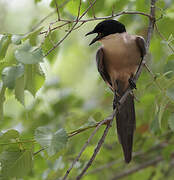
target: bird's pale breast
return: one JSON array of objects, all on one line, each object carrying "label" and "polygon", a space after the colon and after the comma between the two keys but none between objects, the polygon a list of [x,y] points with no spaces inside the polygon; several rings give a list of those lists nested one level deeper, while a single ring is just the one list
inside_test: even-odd
[{"label": "bird's pale breast", "polygon": [[105,66],[113,82],[117,79],[127,82],[131,75],[135,73],[139,63],[140,63],[140,53],[135,40],[136,39],[136,35],[129,35],[129,34],[125,32],[126,33],[118,33],[107,36],[100,40],[103,46]]}]

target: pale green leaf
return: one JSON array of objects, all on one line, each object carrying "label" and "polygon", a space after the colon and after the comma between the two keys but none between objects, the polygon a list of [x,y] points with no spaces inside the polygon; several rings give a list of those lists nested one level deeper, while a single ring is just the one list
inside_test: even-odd
[{"label": "pale green leaf", "polygon": [[64,148],[68,140],[68,136],[65,130],[64,129],[60,129],[54,133],[48,128],[44,127],[40,127],[36,129],[35,134],[35,138],[38,143],[43,147],[47,147],[47,151],[50,156],[54,155],[55,154],[61,150],[63,148]]},{"label": "pale green leaf", "polygon": [[16,142],[17,139],[19,139],[19,132],[15,130],[11,129],[12,130],[9,130],[1,135],[0,138],[0,151],[1,151],[5,149],[11,149],[9,150],[15,149],[19,149],[19,148],[18,144],[14,144],[12,143]]},{"label": "pale green leaf", "polygon": [[[50,33],[49,32],[48,36],[47,36],[42,44],[42,49],[44,54],[46,54],[53,46],[53,45],[50,40],[51,39],[55,44],[59,39],[59,33],[58,33],[55,31]],[[56,59],[59,48],[58,46],[53,53],[52,51],[47,57],[47,58],[50,62]]]},{"label": "pale green leaf", "polygon": [[20,178],[25,176],[31,171],[32,167],[32,155],[31,151],[27,150],[23,150],[25,151],[5,151],[0,155],[0,159],[2,170],[2,175],[4,178],[7,177],[13,177]]},{"label": "pale green leaf", "polygon": [[55,154],[65,147],[68,140],[68,136],[65,130],[66,129],[60,129],[54,133],[51,143],[51,146],[48,147],[48,153],[50,156]]},{"label": "pale green leaf", "polygon": [[37,30],[32,32],[27,35],[24,39],[25,40],[29,39],[29,41],[32,46],[36,46],[37,44],[37,39],[40,32],[43,28],[42,26],[41,28],[37,29]]},{"label": "pale green leaf", "polygon": [[43,59],[42,49],[40,48],[33,49],[28,40],[26,41],[21,45],[20,44],[20,48],[18,48],[15,52],[15,56],[18,62],[20,62],[24,64],[35,64],[40,62],[44,60]]},{"label": "pale green leaf", "polygon": [[1,39],[0,40],[0,60],[4,58],[6,54],[8,48],[11,42],[11,35],[3,35]]},{"label": "pale green leaf", "polygon": [[12,142],[11,140],[13,140],[17,138],[19,138],[19,132],[13,129],[9,130],[7,132],[3,133],[4,134],[0,136],[0,140],[1,144],[3,141],[4,143],[7,142],[5,143]]},{"label": "pale green leaf", "polygon": [[45,127],[38,127],[35,131],[35,138],[38,143],[43,147],[47,147],[51,145],[51,141],[53,137],[53,133],[52,132],[49,128]]},{"label": "pale green leaf", "polygon": [[38,72],[38,64],[34,64],[30,65],[25,65],[24,80],[24,85],[25,89],[32,93],[32,94],[34,97],[38,89],[39,90],[41,88],[44,82],[44,76],[39,74],[41,73]]},{"label": "pale green leaf", "polygon": [[24,104],[24,76],[19,77],[21,78],[16,79],[15,88],[15,97],[23,106]]},{"label": "pale green leaf", "polygon": [[14,66],[5,67],[2,72],[2,79],[4,86],[8,87],[8,88],[12,89],[14,88],[16,79],[20,77],[24,74],[24,66],[22,64],[18,64],[20,65]]}]

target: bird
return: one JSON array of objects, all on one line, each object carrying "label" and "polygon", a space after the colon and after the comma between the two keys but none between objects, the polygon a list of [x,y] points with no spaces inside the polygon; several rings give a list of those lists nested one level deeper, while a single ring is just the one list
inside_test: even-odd
[{"label": "bird", "polygon": [[102,78],[112,91],[114,95],[113,104],[113,109],[116,110],[116,122],[118,138],[123,150],[124,158],[125,162],[128,163],[132,160],[133,138],[136,125],[135,115],[134,98],[132,94],[129,94],[119,109],[117,105],[125,92],[129,87],[136,90],[136,85],[134,81],[134,77],[141,64],[146,53],[146,44],[144,38],[140,36],[130,34],[127,32],[124,24],[116,20],[108,19],[110,20],[105,20],[97,24],[94,29],[86,34],[86,36],[93,34],[97,34],[97,36],[93,39],[89,45],[91,45],[98,41],[102,44],[101,45],[96,54],[96,61],[98,70]]}]

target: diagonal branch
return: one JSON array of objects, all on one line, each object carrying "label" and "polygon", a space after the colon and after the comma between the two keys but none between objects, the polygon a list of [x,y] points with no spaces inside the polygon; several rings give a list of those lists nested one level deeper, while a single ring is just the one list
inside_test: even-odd
[{"label": "diagonal branch", "polygon": [[96,148],[95,149],[93,154],[85,167],[80,174],[80,175],[77,176],[76,180],[80,180],[82,177],[86,172],[91,165],[99,151],[102,145],[103,144],[106,137],[108,133],[110,128],[115,115],[114,115],[110,122],[108,123],[101,138],[100,139]]},{"label": "diagonal branch", "polygon": [[66,172],[62,180],[66,180],[70,172],[74,166],[75,164],[79,159],[86,148],[91,141],[93,137],[101,126],[104,124],[105,124],[109,121],[110,121],[114,118],[115,114],[115,110],[112,115],[110,115],[112,116],[105,119],[98,124],[95,129],[90,136],[87,141],[82,148],[80,152],[69,168]]}]

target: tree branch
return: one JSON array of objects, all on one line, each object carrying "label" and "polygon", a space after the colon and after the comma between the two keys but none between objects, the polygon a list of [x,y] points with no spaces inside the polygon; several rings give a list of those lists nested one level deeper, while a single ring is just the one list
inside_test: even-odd
[{"label": "tree branch", "polygon": [[74,166],[75,164],[79,159],[86,148],[92,139],[93,137],[96,133],[100,127],[101,125],[105,124],[109,121],[110,121],[114,118],[116,111],[114,111],[112,115],[109,117],[105,119],[98,124],[95,129],[90,136],[87,141],[82,148],[78,155],[73,162],[70,167],[66,172],[62,180],[66,180],[70,172]]},{"label": "tree branch", "polygon": [[[87,15],[86,14],[93,5],[95,4],[96,0],[94,0],[92,4],[91,2],[91,4],[85,11],[76,21],[74,25],[72,27],[63,38],[54,45],[53,48],[52,48],[44,55],[46,56],[51,53],[51,52],[63,42],[73,30],[78,23],[83,17],[83,16]],[[81,6],[81,2],[80,5],[78,6]]]},{"label": "tree branch", "polygon": [[82,171],[77,177],[76,180],[80,180],[82,177],[86,172],[91,165],[99,151],[102,145],[103,144],[107,134],[108,134],[110,128],[115,115],[114,115],[111,120],[107,125],[102,136],[99,141],[97,147],[95,149],[93,154],[85,167]]},{"label": "tree branch", "polygon": [[[136,11],[122,11],[116,14],[112,14],[111,16],[100,17],[96,17],[88,19],[84,19],[83,21],[82,19],[78,20],[79,21],[78,22],[84,23],[92,21],[96,21],[110,19],[114,17],[117,17],[123,15],[142,15],[148,17],[150,20],[151,16],[150,15],[142,12]],[[71,23],[78,21],[77,20],[72,20],[60,19],[60,21],[56,21],[53,23],[52,24],[59,22],[66,22],[67,24]],[[59,28],[59,26],[55,27],[49,30],[52,31],[53,31]],[[40,34],[48,33],[46,32],[48,31],[44,31],[40,32]]]}]

